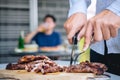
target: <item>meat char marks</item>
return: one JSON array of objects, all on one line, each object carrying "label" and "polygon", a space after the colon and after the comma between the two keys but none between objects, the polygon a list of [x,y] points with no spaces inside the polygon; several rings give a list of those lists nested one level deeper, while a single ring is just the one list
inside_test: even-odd
[{"label": "meat char marks", "polygon": [[39,72],[43,74],[50,73],[60,72],[75,73],[93,73],[99,75],[103,74],[107,69],[107,68],[104,64],[100,63],[91,62],[85,61],[87,62],[83,62],[79,64],[68,66],[66,66],[62,67],[57,64],[49,58],[47,56],[41,55],[33,56],[35,55],[27,55],[22,57],[21,57],[16,64],[9,63],[6,67],[6,69],[11,70],[27,70],[29,72],[34,72],[39,73]]},{"label": "meat char marks", "polygon": [[64,70],[65,72],[72,73],[70,72],[75,73],[93,73],[99,75],[103,74],[107,69],[107,68],[104,64],[100,63],[89,62],[87,61],[85,62],[83,62],[79,64],[68,66],[70,67],[65,67]]}]

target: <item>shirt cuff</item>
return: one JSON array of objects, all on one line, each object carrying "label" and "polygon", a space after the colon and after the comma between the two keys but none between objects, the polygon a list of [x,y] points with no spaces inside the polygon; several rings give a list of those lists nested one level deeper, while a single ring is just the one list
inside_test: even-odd
[{"label": "shirt cuff", "polygon": [[70,0],[70,8],[68,16],[69,17],[75,13],[80,12],[86,14],[87,12],[87,5],[85,0]]},{"label": "shirt cuff", "polygon": [[114,1],[111,5],[106,8],[107,9],[111,11],[117,15],[120,16],[120,0],[115,0],[117,1]]}]

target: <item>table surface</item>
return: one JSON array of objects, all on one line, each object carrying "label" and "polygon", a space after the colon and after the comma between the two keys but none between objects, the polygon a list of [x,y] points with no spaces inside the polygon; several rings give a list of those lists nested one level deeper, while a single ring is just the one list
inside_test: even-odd
[{"label": "table surface", "polygon": [[[116,75],[106,72],[104,73],[107,74],[111,76],[111,80],[120,80],[120,76]],[[60,66],[65,66],[69,65],[69,61],[55,61],[56,63],[62,65]],[[5,69],[5,68],[7,64],[8,63],[3,63],[5,64],[0,64],[0,69]]]},{"label": "table surface", "polygon": [[[60,51],[54,52],[44,52],[46,51],[42,52],[44,51],[32,52],[25,52],[17,53],[13,51],[14,52],[11,52],[7,54],[0,54],[0,57],[13,56],[13,57],[18,56],[31,55],[40,55],[53,56],[70,56],[71,54],[71,52]],[[78,53],[78,52],[74,54],[76,55],[80,53]]]}]

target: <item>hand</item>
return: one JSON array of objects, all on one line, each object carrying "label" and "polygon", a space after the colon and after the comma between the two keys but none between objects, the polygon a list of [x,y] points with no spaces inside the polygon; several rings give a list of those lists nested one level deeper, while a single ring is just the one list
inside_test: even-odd
[{"label": "hand", "polygon": [[[92,36],[95,43],[96,42],[103,40],[107,40],[111,38],[111,37],[115,37],[118,33],[118,30],[120,26],[120,17],[115,14],[112,12],[108,10],[105,10],[103,11],[99,14],[92,18],[87,22],[87,28],[85,36],[85,41],[84,50],[85,50],[89,47],[91,40]],[[94,34],[94,36],[91,35]]]},{"label": "hand", "polygon": [[72,38],[75,34],[76,33],[79,31],[78,38],[79,41],[81,37],[83,37],[84,34],[86,29],[87,18],[85,14],[81,13],[76,13],[74,14],[68,18],[69,19],[65,22],[64,27],[66,31],[69,42],[72,43]]}]

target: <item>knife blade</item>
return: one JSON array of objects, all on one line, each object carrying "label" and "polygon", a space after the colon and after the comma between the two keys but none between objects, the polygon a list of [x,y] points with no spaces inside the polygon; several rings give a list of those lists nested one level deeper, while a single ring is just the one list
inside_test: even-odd
[{"label": "knife blade", "polygon": [[78,41],[77,38],[78,33],[76,33],[74,37],[73,35],[72,42],[72,48],[70,61],[70,64],[71,66],[74,60],[74,56],[75,52],[74,53],[75,49],[75,44],[76,46]]}]

